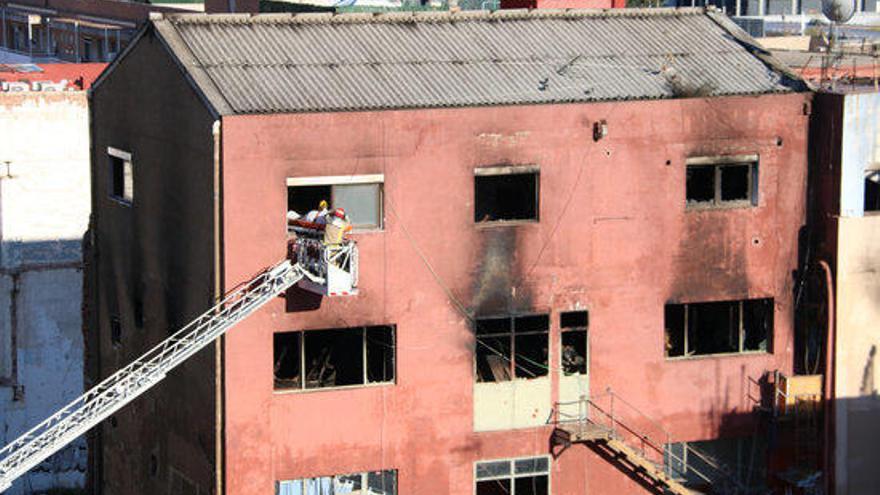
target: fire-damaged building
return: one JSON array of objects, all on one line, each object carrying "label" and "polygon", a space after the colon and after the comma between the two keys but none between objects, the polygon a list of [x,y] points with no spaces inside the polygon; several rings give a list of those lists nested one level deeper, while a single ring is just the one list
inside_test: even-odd
[{"label": "fire-damaged building", "polygon": [[349,214],[358,248],[357,294],[330,298],[296,287],[259,310],[101,426],[94,439],[96,485],[106,493],[343,493],[494,494],[645,493],[734,486],[747,490],[773,484],[780,465],[758,415],[752,386],[769,373],[794,373],[794,296],[807,184],[807,139],[812,100],[807,86],[717,10],[696,8],[357,14],[156,16],[102,76],[92,90],[93,160],[90,369],[96,380],[119,369],[222,298],[224,294],[288,254],[287,217],[315,209],[322,199]]}]

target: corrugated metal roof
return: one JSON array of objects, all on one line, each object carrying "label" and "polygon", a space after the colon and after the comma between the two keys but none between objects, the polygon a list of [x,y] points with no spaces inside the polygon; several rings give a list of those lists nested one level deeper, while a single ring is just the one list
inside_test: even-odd
[{"label": "corrugated metal roof", "polygon": [[152,20],[155,28],[219,114],[282,113],[574,102],[773,93],[806,90],[802,81],[776,61],[724,15],[710,9],[625,9],[617,10],[518,10],[493,12],[354,14],[183,15]]}]

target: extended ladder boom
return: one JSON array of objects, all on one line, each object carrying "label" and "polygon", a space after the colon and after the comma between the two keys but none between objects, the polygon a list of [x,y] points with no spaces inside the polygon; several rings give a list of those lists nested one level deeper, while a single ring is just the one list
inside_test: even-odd
[{"label": "extended ladder boom", "polygon": [[8,489],[14,480],[151,388],[165,377],[167,373],[230,329],[234,325],[295,284],[307,275],[299,265],[286,260],[259,275],[249,282],[232,291],[219,303],[136,360],[107,378],[49,418],[0,450],[0,492]]}]

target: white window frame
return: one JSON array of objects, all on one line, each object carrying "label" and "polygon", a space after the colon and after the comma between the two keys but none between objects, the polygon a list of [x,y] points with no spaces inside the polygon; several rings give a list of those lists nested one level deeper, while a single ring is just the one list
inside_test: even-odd
[{"label": "white window frame", "polygon": [[[511,480],[511,495],[515,495],[515,486],[514,479],[546,474],[548,486],[548,494],[553,493],[552,488],[552,458],[548,455],[536,455],[534,456],[528,456],[509,458],[482,460],[474,462],[473,467],[473,481],[472,494],[476,495],[477,491],[477,485],[478,481],[509,479]],[[477,474],[477,469],[479,464],[503,462],[504,461],[510,462],[510,470],[509,474],[501,476],[488,476],[479,478]],[[527,473],[517,475],[515,472],[515,462],[525,460],[534,460],[535,459],[546,459],[547,463],[547,471]]]},{"label": "white window frame", "polygon": [[[332,186],[359,185],[379,185],[379,197],[377,198],[378,216],[379,224],[374,227],[355,227],[354,232],[372,232],[383,231],[385,224],[384,187],[385,179],[384,174],[364,174],[360,175],[326,176],[296,177],[290,177],[286,178],[286,187],[293,187],[324,186],[330,186],[332,191]],[[332,207],[332,198],[328,198],[331,202]]]},{"label": "white window frame", "polygon": [[123,163],[123,196],[114,195],[113,184],[113,178],[112,161],[109,180],[110,192],[108,195],[111,199],[119,203],[128,206],[132,206],[134,199],[134,175],[132,153],[112,147],[108,146],[107,151],[107,156],[121,160]]}]

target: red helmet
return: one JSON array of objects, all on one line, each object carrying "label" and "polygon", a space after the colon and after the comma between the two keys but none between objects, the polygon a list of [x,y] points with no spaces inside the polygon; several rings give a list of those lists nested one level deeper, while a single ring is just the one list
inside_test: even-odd
[{"label": "red helmet", "polygon": [[346,214],[343,208],[338,208],[334,210],[334,216],[338,217],[339,218],[344,219]]}]

